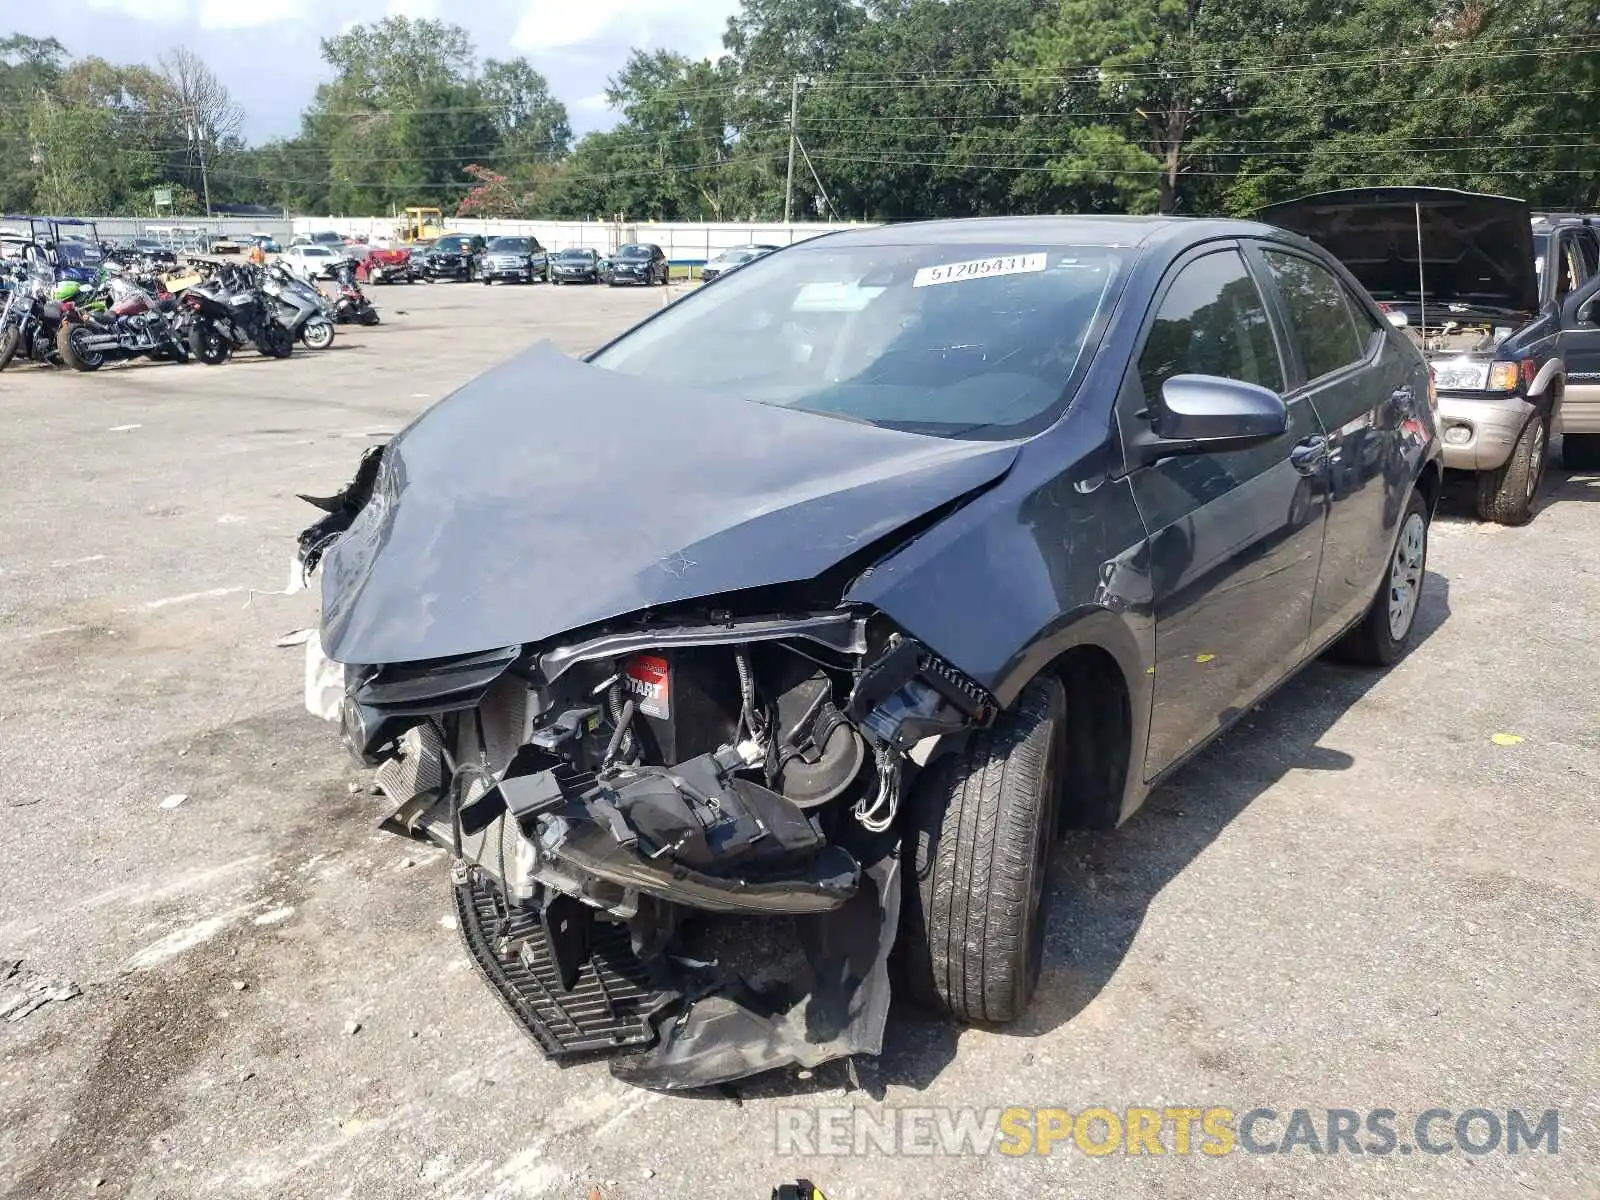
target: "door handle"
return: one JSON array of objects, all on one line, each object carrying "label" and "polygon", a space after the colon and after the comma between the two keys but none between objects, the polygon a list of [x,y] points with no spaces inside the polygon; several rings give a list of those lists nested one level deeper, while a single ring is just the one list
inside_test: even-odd
[{"label": "door handle", "polygon": [[1291,450],[1289,458],[1292,466],[1303,475],[1314,475],[1325,467],[1329,457],[1327,439],[1323,436],[1317,435],[1305,439],[1295,445]]}]

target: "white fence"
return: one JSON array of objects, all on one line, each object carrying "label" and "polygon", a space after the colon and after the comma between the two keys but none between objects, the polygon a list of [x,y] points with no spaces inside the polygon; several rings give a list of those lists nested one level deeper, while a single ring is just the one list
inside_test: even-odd
[{"label": "white fence", "polygon": [[[629,242],[658,243],[674,264],[697,266],[727,249],[752,244],[784,246],[831,232],[862,227],[853,223],[703,223],[603,222],[444,218],[446,229],[467,234],[535,236],[546,249],[588,248],[606,254]],[[401,224],[396,218],[344,218],[296,216],[292,218],[187,216],[167,219],[120,217],[94,217],[100,237],[111,239],[145,236],[155,230],[180,227],[238,236],[264,232],[286,245],[293,235],[328,231],[371,238],[396,238]],[[17,223],[0,221],[0,227]]]},{"label": "white fence", "polygon": [[[118,239],[149,236],[152,230],[182,228],[199,230],[209,235],[227,234],[239,237],[262,232],[287,244],[292,228],[290,219],[258,216],[234,217],[219,217],[179,216],[166,218],[140,217],[93,217],[98,234],[105,239]],[[26,233],[28,226],[26,220],[0,218],[0,227]]]},{"label": "white fence", "polygon": [[[858,227],[851,224],[807,223],[637,223],[445,218],[445,226],[453,232],[498,236],[535,236],[546,249],[589,248],[606,254],[629,242],[658,243],[672,262],[679,265],[698,265],[729,248],[752,244],[784,246],[835,231]],[[323,218],[293,217],[293,234],[308,234],[325,231],[371,238],[394,238],[401,223],[393,218]]]}]

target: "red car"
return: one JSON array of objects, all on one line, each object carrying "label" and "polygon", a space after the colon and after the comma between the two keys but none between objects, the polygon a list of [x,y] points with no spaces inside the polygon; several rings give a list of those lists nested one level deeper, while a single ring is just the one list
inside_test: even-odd
[{"label": "red car", "polygon": [[410,282],[414,281],[414,271],[411,259],[411,251],[403,248],[393,249],[359,245],[346,247],[346,251],[357,259],[357,280],[364,283]]}]

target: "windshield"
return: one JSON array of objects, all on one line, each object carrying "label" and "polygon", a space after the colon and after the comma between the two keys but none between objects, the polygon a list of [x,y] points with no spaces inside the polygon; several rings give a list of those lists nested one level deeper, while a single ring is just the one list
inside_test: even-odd
[{"label": "windshield", "polygon": [[766,258],[711,288],[692,294],[595,354],[593,364],[622,373],[885,426],[952,437],[1008,437],[1049,423],[1077,383],[1126,257],[1117,249],[991,245],[832,245]]},{"label": "windshield", "polygon": [[465,245],[466,239],[459,237],[447,237],[439,239],[433,244],[433,248],[440,251],[452,253],[461,251]]},{"label": "windshield", "polygon": [[530,239],[519,237],[495,237],[488,242],[486,249],[490,251],[521,253],[531,253]]},{"label": "windshield", "polygon": [[575,249],[569,249],[560,252],[557,256],[558,259],[573,261],[592,261],[595,256],[595,252],[591,250]]},{"label": "windshield", "polygon": [[758,252],[747,248],[739,248],[725,251],[712,262],[724,265],[737,265],[750,260],[757,256]]},{"label": "windshield", "polygon": [[634,259],[649,258],[653,255],[649,247],[640,245],[625,245],[619,251],[617,257],[624,259]]}]

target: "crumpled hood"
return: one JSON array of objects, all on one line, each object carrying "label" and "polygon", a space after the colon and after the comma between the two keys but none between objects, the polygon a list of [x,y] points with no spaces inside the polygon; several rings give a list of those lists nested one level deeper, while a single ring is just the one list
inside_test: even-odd
[{"label": "crumpled hood", "polygon": [[542,343],[440,401],[389,442],[372,499],[323,559],[323,647],[333,660],[357,665],[410,662],[532,642],[630,612],[747,588],[807,580],[906,523],[1005,474],[1018,453],[1014,443],[959,441],[897,431],[658,383],[590,366]]},{"label": "crumpled hood", "polygon": [[1529,207],[1520,199],[1441,188],[1395,187],[1350,189],[1322,193],[1266,207],[1259,212],[1260,220],[1303,235],[1327,249],[1379,300],[1418,301],[1418,226],[1420,217],[1424,265],[1422,280],[1428,304],[1456,303],[1525,312],[1538,309],[1538,286]]}]

